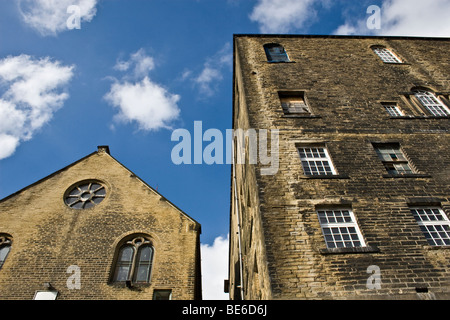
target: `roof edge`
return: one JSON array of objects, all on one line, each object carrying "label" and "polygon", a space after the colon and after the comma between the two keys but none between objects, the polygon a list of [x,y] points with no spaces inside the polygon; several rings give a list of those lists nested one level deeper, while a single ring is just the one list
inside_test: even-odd
[{"label": "roof edge", "polygon": [[450,37],[438,37],[416,36],[392,36],[374,35],[376,36],[368,35],[332,35],[310,34],[233,34],[233,38],[244,37],[267,38],[326,38],[359,39],[378,39],[411,40],[432,40],[449,41]]},{"label": "roof edge", "polygon": [[165,197],[153,188],[128,168],[110,154],[109,146],[105,145],[101,145],[103,146],[98,146],[98,150],[93,152],[82,158],[64,167],[25,187],[11,194],[0,200],[0,204],[1,203],[15,196],[32,187],[37,185],[42,182],[55,176],[75,165],[81,162],[94,155],[101,153],[105,153],[115,161],[121,166],[131,173],[131,175],[135,177],[162,199],[168,203],[177,210],[198,226],[199,233],[201,233],[201,224],[175,205]]},{"label": "roof edge", "polygon": [[80,159],[44,177],[38,180],[7,196],[2,199],[0,199],[0,203],[9,199],[36,185],[62,172],[79,163],[92,156],[93,155],[98,153],[98,151],[95,151]]},{"label": "roof edge", "polygon": [[[199,233],[201,233],[201,224],[182,210],[174,204],[164,196],[152,187],[146,182],[137,175],[131,170],[115,158],[108,152],[106,153],[115,161],[125,169],[130,172],[131,175],[137,179],[153,192],[157,195],[163,200],[165,201],[193,222],[198,225],[199,229]],[[103,147],[105,146],[100,146]]]}]

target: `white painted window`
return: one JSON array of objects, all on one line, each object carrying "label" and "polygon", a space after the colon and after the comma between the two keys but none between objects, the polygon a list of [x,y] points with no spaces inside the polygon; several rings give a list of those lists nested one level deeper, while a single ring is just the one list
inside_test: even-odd
[{"label": "white painted window", "polygon": [[375,47],[377,48],[373,48],[373,51],[380,57],[383,62],[388,63],[402,63],[402,62],[393,52],[388,49],[380,47]]},{"label": "white painted window", "polygon": [[318,217],[325,240],[327,248],[341,248],[364,247],[366,246],[353,213],[351,209],[324,209],[317,211]]},{"label": "white painted window", "polygon": [[400,117],[404,115],[400,109],[399,109],[397,105],[393,104],[384,104],[384,107],[388,114],[392,117]]},{"label": "white painted window", "polygon": [[432,115],[436,117],[442,116],[446,117],[450,115],[450,112],[448,108],[438,99],[434,93],[428,91],[422,90],[416,90],[414,94],[415,96],[426,110]]},{"label": "white painted window", "polygon": [[329,175],[335,175],[337,174],[334,168],[327,150],[325,147],[299,147],[299,152],[304,172],[304,174],[308,176]]},{"label": "white painted window", "polygon": [[416,207],[414,208],[410,208],[411,212],[419,225],[426,238],[428,242],[431,246],[439,246],[450,245],[450,222],[448,218],[442,209],[437,207]]}]

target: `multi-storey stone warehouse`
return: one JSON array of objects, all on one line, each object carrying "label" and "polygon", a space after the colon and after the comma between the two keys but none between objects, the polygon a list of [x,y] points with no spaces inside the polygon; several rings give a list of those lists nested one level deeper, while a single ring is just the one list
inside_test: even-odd
[{"label": "multi-storey stone warehouse", "polygon": [[111,300],[117,299],[150,300],[186,300],[201,299],[200,250],[200,224],[179,209],[110,155],[109,146],[100,146],[97,151],[83,158],[0,201],[0,299],[43,300],[55,299],[66,300],[92,299]]},{"label": "multi-storey stone warehouse", "polygon": [[[247,134],[236,154],[248,160],[241,164],[237,161],[232,170],[230,237],[229,291],[231,299],[450,299],[450,99],[450,38],[274,35],[234,35],[234,93],[233,126]],[[267,129],[268,153],[279,141],[277,169],[270,174],[262,172],[268,165],[258,160],[254,165],[248,159],[252,146],[251,130]],[[278,131],[278,140],[269,133]]]}]

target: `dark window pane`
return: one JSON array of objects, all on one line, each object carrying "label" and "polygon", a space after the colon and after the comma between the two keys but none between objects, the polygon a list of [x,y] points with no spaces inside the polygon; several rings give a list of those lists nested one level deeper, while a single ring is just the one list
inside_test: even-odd
[{"label": "dark window pane", "polygon": [[135,276],[135,281],[138,282],[149,282],[150,270],[150,265],[138,265],[136,269],[137,269]]},{"label": "dark window pane", "polygon": [[129,270],[130,272],[130,266],[118,266],[116,273],[116,275],[114,281],[120,282],[128,280]]},{"label": "dark window pane", "polygon": [[86,209],[94,207],[94,203],[93,203],[89,201],[87,203],[86,201],[84,208]]},{"label": "dark window pane", "polygon": [[72,190],[69,194],[69,195],[76,196],[80,194],[81,192],[76,188]]},{"label": "dark window pane", "polygon": [[80,209],[84,208],[83,207],[83,205],[84,203],[80,201],[71,206],[71,208]]},{"label": "dark window pane", "polygon": [[155,290],[153,296],[153,300],[171,300],[171,290]]},{"label": "dark window pane", "polygon": [[97,190],[102,187],[102,186],[96,183],[92,183],[91,186],[90,190],[95,192]]},{"label": "dark window pane", "polygon": [[99,197],[95,197],[95,195],[92,200],[95,204],[98,204],[103,201],[104,198]]},{"label": "dark window pane", "polygon": [[118,261],[125,262],[125,261],[130,262],[132,261],[134,249],[130,246],[125,246],[120,250],[119,255]]},{"label": "dark window pane", "polygon": [[151,261],[152,251],[151,247],[146,245],[147,246],[144,246],[140,247],[139,252],[139,256],[138,261],[144,261],[149,262]]},{"label": "dark window pane", "polygon": [[106,195],[106,191],[105,188],[101,188],[103,189],[100,189],[94,193],[98,196],[102,196]]}]

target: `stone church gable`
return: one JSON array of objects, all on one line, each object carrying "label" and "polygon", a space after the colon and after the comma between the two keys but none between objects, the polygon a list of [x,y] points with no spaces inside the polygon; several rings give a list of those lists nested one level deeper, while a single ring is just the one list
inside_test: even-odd
[{"label": "stone church gable", "polygon": [[[158,292],[171,292],[171,299],[197,299],[201,297],[200,286],[200,266],[199,241],[201,225],[179,209],[110,155],[108,146],[101,146],[97,151],[0,201],[0,234],[7,234],[12,240],[11,250],[0,272],[0,287],[4,298],[32,299],[35,292],[43,289],[43,283],[50,283],[58,292],[58,299],[153,299]],[[121,246],[127,243],[140,244],[145,240],[152,248],[151,272],[148,283],[118,282],[116,264]],[[72,265],[80,271],[81,289],[70,289],[67,282],[71,274],[67,272]]]}]

